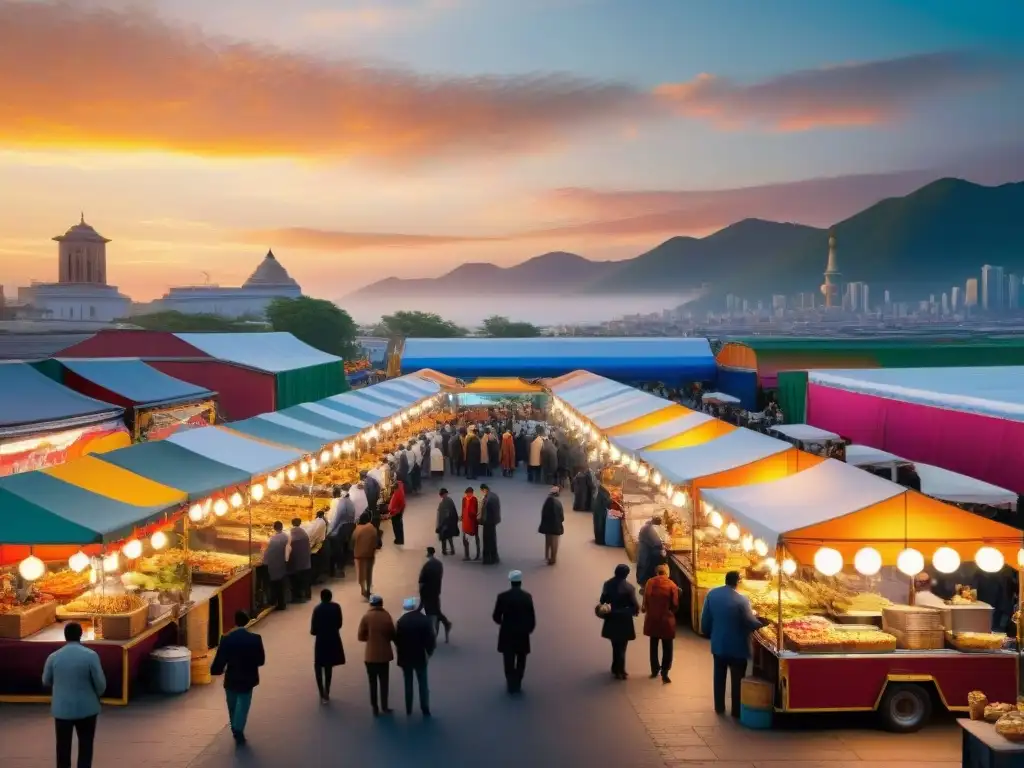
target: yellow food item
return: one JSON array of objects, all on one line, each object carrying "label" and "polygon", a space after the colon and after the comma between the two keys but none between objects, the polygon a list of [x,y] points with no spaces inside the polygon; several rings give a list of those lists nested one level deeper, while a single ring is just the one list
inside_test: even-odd
[{"label": "yellow food item", "polygon": [[994,730],[1003,737],[1013,741],[1019,741],[1024,740],[1024,714],[1016,711],[1012,711],[1003,715],[996,721]]},{"label": "yellow food item", "polygon": [[87,571],[77,573],[69,569],[48,573],[35,582],[35,587],[40,591],[52,595],[59,600],[66,600],[77,596],[88,589],[90,585],[90,577]]},{"label": "yellow food item", "polygon": [[956,633],[947,633],[947,635],[955,646],[962,649],[975,650],[996,650],[1001,649],[1006,638],[1005,634],[999,633],[958,632]]},{"label": "yellow food item", "polygon": [[984,719],[988,722],[994,723],[1003,716],[1010,713],[1016,712],[1016,706],[1008,703],[993,703],[986,706],[984,710]]},{"label": "yellow food item", "polygon": [[119,595],[111,596],[87,595],[76,599],[66,604],[62,609],[58,609],[58,613],[80,614],[97,614],[108,615],[129,613],[147,605],[146,601],[138,596],[131,593],[126,593]]},{"label": "yellow food item", "polygon": [[868,592],[864,592],[855,594],[844,602],[846,611],[871,612],[880,612],[884,608],[892,605],[891,601],[879,594]]}]

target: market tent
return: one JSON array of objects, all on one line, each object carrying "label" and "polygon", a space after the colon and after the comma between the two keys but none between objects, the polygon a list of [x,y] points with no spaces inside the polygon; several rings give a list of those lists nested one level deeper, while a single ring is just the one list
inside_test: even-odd
[{"label": "market tent", "polygon": [[807,424],[786,424],[782,425],[773,426],[771,430],[794,440],[801,442],[828,442],[842,439],[838,434],[817,428]]},{"label": "market tent", "polygon": [[666,451],[700,445],[716,440],[739,429],[735,426],[719,419],[711,418],[683,432],[670,436],[646,446],[647,451]]},{"label": "market tent", "polygon": [[137,358],[123,359],[84,359],[68,358],[53,360],[63,372],[62,383],[83,394],[126,407],[149,407],[192,402],[214,398],[216,393],[206,388],[180,380],[159,371]]},{"label": "market tent", "polygon": [[362,427],[348,426],[343,426],[339,424],[314,425],[280,412],[272,412],[256,417],[289,429],[307,433],[322,440],[324,444],[345,440],[355,436],[359,433]]},{"label": "market tent", "polygon": [[459,386],[459,382],[455,377],[447,375],[431,369],[418,370],[415,374],[408,374],[404,376],[400,376],[388,380],[392,381],[401,379],[420,380],[432,383],[444,388]]},{"label": "market tent", "polygon": [[417,374],[410,374],[381,382],[378,386],[382,387],[395,388],[405,390],[417,395],[421,398],[437,394],[441,391],[441,386],[436,382]]},{"label": "market tent", "polygon": [[85,426],[121,418],[124,412],[123,408],[82,395],[58,383],[25,362],[0,362],[0,437],[11,437]]},{"label": "market tent", "polygon": [[697,412],[690,413],[642,430],[620,434],[618,427],[604,432],[611,443],[624,450],[635,451],[654,445],[676,435],[687,432],[715,420],[711,416]]},{"label": "market tent", "polygon": [[566,391],[557,396],[564,402],[577,410],[581,407],[624,392],[633,391],[632,387],[609,380],[602,380],[589,382],[583,386]]},{"label": "market tent", "polygon": [[392,409],[392,412],[399,411],[409,407],[421,398],[411,398],[409,395],[398,392],[390,392],[378,390],[376,385],[362,389],[353,391],[352,394],[379,405]]},{"label": "market tent", "polygon": [[788,443],[745,429],[739,429],[701,445],[669,451],[640,451],[639,456],[659,470],[665,478],[675,485],[693,485],[700,488],[759,483],[780,478],[822,462],[821,458],[798,450]]},{"label": "market tent", "polygon": [[668,401],[661,398],[638,391],[636,396],[626,403],[616,406],[611,406],[589,415],[590,420],[600,429],[609,428],[654,412],[663,409]]},{"label": "market tent", "polygon": [[[630,387],[595,401],[577,407],[576,410],[583,416],[590,419],[611,409],[618,408],[630,403],[645,402],[645,394],[634,388]],[[665,400],[660,402],[664,404]]]},{"label": "market tent", "polygon": [[881,553],[884,564],[894,565],[898,554],[908,546],[920,551],[928,563],[938,546],[955,548],[963,561],[970,561],[983,544],[1000,549],[1007,564],[1018,568],[1017,554],[1024,533],[1012,528],[920,494],[830,458],[818,465],[776,481],[727,488],[705,489],[702,500],[720,511],[725,519],[735,521],[742,530],[764,540],[770,545],[781,544],[798,562],[810,564],[817,549],[826,546],[839,550],[846,563],[852,563],[856,551],[868,545]]},{"label": "market tent", "polygon": [[913,466],[920,479],[920,492],[933,498],[957,504],[975,504],[1016,509],[1018,499],[1018,495],[1014,492],[968,476],[931,465],[915,462]]},{"label": "market tent", "polygon": [[[672,421],[697,413],[691,409],[675,403],[669,403],[664,407],[654,412],[620,424],[605,431],[608,436],[631,434],[648,430]],[[668,434],[676,434],[674,431]]]},{"label": "market tent", "polygon": [[252,476],[274,471],[302,458],[303,452],[273,445],[257,440],[251,439],[222,428],[211,426],[191,430],[174,434],[166,440],[174,443],[202,456],[246,471]]},{"label": "market tent", "polygon": [[361,390],[357,390],[318,401],[319,404],[358,416],[370,419],[374,422],[382,421],[403,410],[400,406],[383,405],[369,398],[362,396]]},{"label": "market tent", "polygon": [[845,450],[845,463],[860,467],[894,467],[901,464],[908,464],[912,463],[891,453],[867,446],[856,444],[848,444]]},{"label": "market tent", "polygon": [[219,491],[248,483],[251,479],[251,473],[197,454],[167,440],[137,444],[103,454],[97,458],[105,462],[161,484],[186,492],[191,502]]},{"label": "market tent", "polygon": [[520,378],[506,377],[487,377],[476,379],[458,391],[468,393],[509,394],[542,394],[546,391],[539,385],[528,382]]},{"label": "market tent", "polygon": [[313,434],[303,429],[295,429],[258,416],[224,425],[224,428],[248,437],[311,454],[319,454],[324,447],[336,438]]},{"label": "market tent", "polygon": [[741,400],[739,398],[723,392],[710,391],[702,394],[702,401],[706,403],[717,403],[725,405],[732,405],[737,406],[741,404]]},{"label": "market tent", "polygon": [[441,339],[407,338],[401,353],[401,369],[408,373],[428,367],[461,378],[520,376],[529,379],[559,376],[578,369],[626,381],[705,381],[713,379],[715,374],[714,358],[707,339],[691,337],[621,337],[567,337],[493,338],[471,337]]},{"label": "market tent", "polygon": [[46,474],[99,495],[133,506],[151,508],[167,508],[186,501],[187,494],[182,490],[167,486],[92,456],[85,456],[75,460],[43,470]]},{"label": "market tent", "polygon": [[343,431],[350,429],[357,433],[363,429],[371,427],[375,423],[376,418],[362,418],[352,415],[315,403],[309,403],[282,410],[277,413],[328,431],[337,429]]},{"label": "market tent", "polygon": [[176,512],[178,508],[160,504],[149,506],[138,506],[101,495],[43,472],[25,472],[0,479],[0,540],[6,545],[63,545],[80,546],[118,541],[128,537],[136,530]]},{"label": "market tent", "polygon": [[578,387],[596,380],[601,379],[597,375],[581,369],[564,374],[564,375],[552,378],[544,379],[541,383],[549,390],[556,393]]},{"label": "market tent", "polygon": [[382,394],[391,399],[397,399],[406,404],[414,404],[426,398],[430,395],[422,390],[418,390],[403,382],[396,380],[391,381],[385,381],[367,388],[367,391],[376,392]]}]

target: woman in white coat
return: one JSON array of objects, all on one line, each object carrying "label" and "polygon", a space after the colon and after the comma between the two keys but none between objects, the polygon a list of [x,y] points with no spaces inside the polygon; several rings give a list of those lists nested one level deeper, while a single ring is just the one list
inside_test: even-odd
[{"label": "woman in white coat", "polygon": [[431,438],[430,465],[431,476],[434,478],[439,478],[443,477],[445,469],[445,458],[443,448],[443,439],[441,433],[433,433]]}]

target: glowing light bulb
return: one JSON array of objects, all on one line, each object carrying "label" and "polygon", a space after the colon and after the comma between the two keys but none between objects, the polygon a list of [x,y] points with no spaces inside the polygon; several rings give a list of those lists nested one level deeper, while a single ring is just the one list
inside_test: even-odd
[{"label": "glowing light bulb", "polygon": [[309,463],[306,461],[302,461],[299,466],[300,475],[305,476],[309,473],[310,467]]},{"label": "glowing light bulb", "polygon": [[329,463],[332,457],[331,451],[325,450],[320,453],[320,463],[325,464]]},{"label": "glowing light bulb", "polygon": [[314,459],[310,459],[309,463],[309,467],[311,472],[316,472],[318,468],[318,462]]},{"label": "glowing light bulb", "polygon": [[168,536],[162,531],[157,531],[152,535],[150,543],[154,550],[159,550],[164,548],[168,543]]},{"label": "glowing light bulb", "polygon": [[641,465],[637,473],[639,478],[644,479],[648,476],[649,470],[645,465]]},{"label": "glowing light bulb", "polygon": [[875,549],[871,547],[865,547],[855,552],[854,563],[854,568],[862,575],[870,576],[878,573],[882,566],[882,558],[880,553]]},{"label": "glowing light bulb", "polygon": [[332,447],[332,452],[335,459],[339,458],[342,452],[342,445],[337,443]]},{"label": "glowing light bulb", "polygon": [[652,481],[656,486],[660,486],[662,482],[662,477],[659,471],[655,471],[652,476]]},{"label": "glowing light bulb", "polygon": [[1022,568],[1024,568],[1024,548],[1018,549],[1017,558],[1018,565]]},{"label": "glowing light bulb", "polygon": [[190,520],[193,522],[200,522],[204,517],[203,509],[201,504],[195,504],[190,507],[188,514]]},{"label": "glowing light bulb", "polygon": [[229,504],[223,499],[218,499],[213,506],[213,511],[216,516],[221,517],[227,513],[229,509]]},{"label": "glowing light bulb", "polygon": [[737,524],[730,522],[725,526],[725,534],[728,539],[734,541],[739,540],[741,533]]},{"label": "glowing light bulb", "polygon": [[138,559],[142,555],[143,549],[143,545],[141,541],[137,539],[133,539],[125,544],[122,549],[123,554],[127,559],[132,560]]},{"label": "glowing light bulb", "polygon": [[681,492],[676,492],[672,497],[672,504],[678,508],[682,508],[685,504],[685,495]]},{"label": "glowing light bulb", "polygon": [[986,546],[979,549],[975,555],[975,564],[982,570],[991,573],[995,573],[1001,570],[1005,563],[1004,557],[999,550],[989,546]]},{"label": "glowing light bulb", "polygon": [[960,567],[961,559],[957,551],[947,546],[944,546],[937,549],[933,555],[932,564],[939,573],[949,574],[954,572]]},{"label": "glowing light bulb", "polygon": [[80,550],[69,558],[69,566],[72,571],[76,573],[80,573],[90,566],[90,557]]},{"label": "glowing light bulb", "polygon": [[912,548],[908,548],[900,552],[897,558],[897,567],[899,571],[908,576],[912,577],[923,571],[925,563],[923,555],[917,550]]},{"label": "glowing light bulb", "polygon": [[842,554],[837,550],[826,547],[822,547],[814,554],[814,567],[821,573],[826,576],[833,576],[839,573],[843,567],[843,561]]},{"label": "glowing light bulb", "polygon": [[754,540],[752,535],[748,534],[742,537],[741,542],[741,546],[744,552],[749,552],[753,550],[754,546]]},{"label": "glowing light bulb", "polygon": [[607,440],[602,440],[600,445],[600,449],[602,453],[607,453],[610,449],[610,445]]},{"label": "glowing light bulb", "polygon": [[708,521],[711,526],[715,528],[721,528],[724,521],[722,515],[716,510],[712,509],[708,515]]},{"label": "glowing light bulb", "polygon": [[762,557],[766,556],[768,551],[768,547],[766,543],[763,539],[758,538],[753,542],[754,550],[758,556]]},{"label": "glowing light bulb", "polygon": [[763,565],[767,567],[771,574],[774,575],[778,573],[779,567],[777,562],[774,557],[768,557],[764,559]]},{"label": "glowing light bulb", "polygon": [[251,487],[250,492],[252,499],[258,502],[264,497],[264,489],[262,485],[258,484],[255,484]]},{"label": "glowing light bulb", "polygon": [[[232,494],[230,501],[230,505],[234,508],[239,508],[243,505],[244,501],[243,497],[238,491]],[[270,476],[267,481],[269,487],[271,482],[276,482],[276,478]]]},{"label": "glowing light bulb", "polygon": [[297,469],[293,466],[287,469],[286,476],[289,482],[294,482],[297,477]]},{"label": "glowing light bulb", "polygon": [[280,481],[276,475],[272,476],[268,476],[266,480],[266,484],[267,490],[271,491],[275,491],[279,489],[281,485]]},{"label": "glowing light bulb", "polygon": [[31,554],[19,563],[18,572],[25,581],[35,581],[42,577],[46,571],[45,563],[41,559]]},{"label": "glowing light bulb", "polygon": [[117,573],[120,567],[120,562],[117,552],[103,558],[102,565],[103,571],[106,573]]},{"label": "glowing light bulb", "polygon": [[797,568],[795,561],[789,558],[784,558],[782,565],[782,571],[785,575],[790,576],[796,572]]},{"label": "glowing light bulb", "polygon": [[621,453],[614,446],[610,446],[609,454],[611,461],[616,462],[621,458]]}]

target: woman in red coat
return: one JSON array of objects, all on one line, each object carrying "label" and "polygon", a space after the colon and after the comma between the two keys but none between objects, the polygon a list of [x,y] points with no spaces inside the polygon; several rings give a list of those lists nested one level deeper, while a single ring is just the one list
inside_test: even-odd
[{"label": "woman in red coat", "polygon": [[464,549],[464,560],[470,560],[469,538],[473,538],[475,542],[475,560],[480,560],[481,556],[478,522],[479,503],[472,487],[467,487],[462,502],[461,518],[462,538]]},{"label": "woman in red coat", "polygon": [[499,457],[502,470],[503,476],[508,477],[512,477],[516,466],[516,455],[514,439],[511,432],[506,431],[501,438],[500,453]]},{"label": "woman in red coat", "polygon": [[[645,614],[643,633],[650,638],[651,679],[656,678],[660,673],[663,683],[670,683],[669,673],[673,658],[673,644],[676,632],[676,614],[679,608],[679,588],[669,577],[668,565],[657,565],[656,575],[645,583],[641,612]],[[662,650],[660,663],[658,650],[659,642]]]},{"label": "woman in red coat", "polygon": [[388,504],[388,512],[392,525],[394,536],[395,545],[404,545],[404,513],[406,505],[406,496],[404,482],[399,480]]}]

